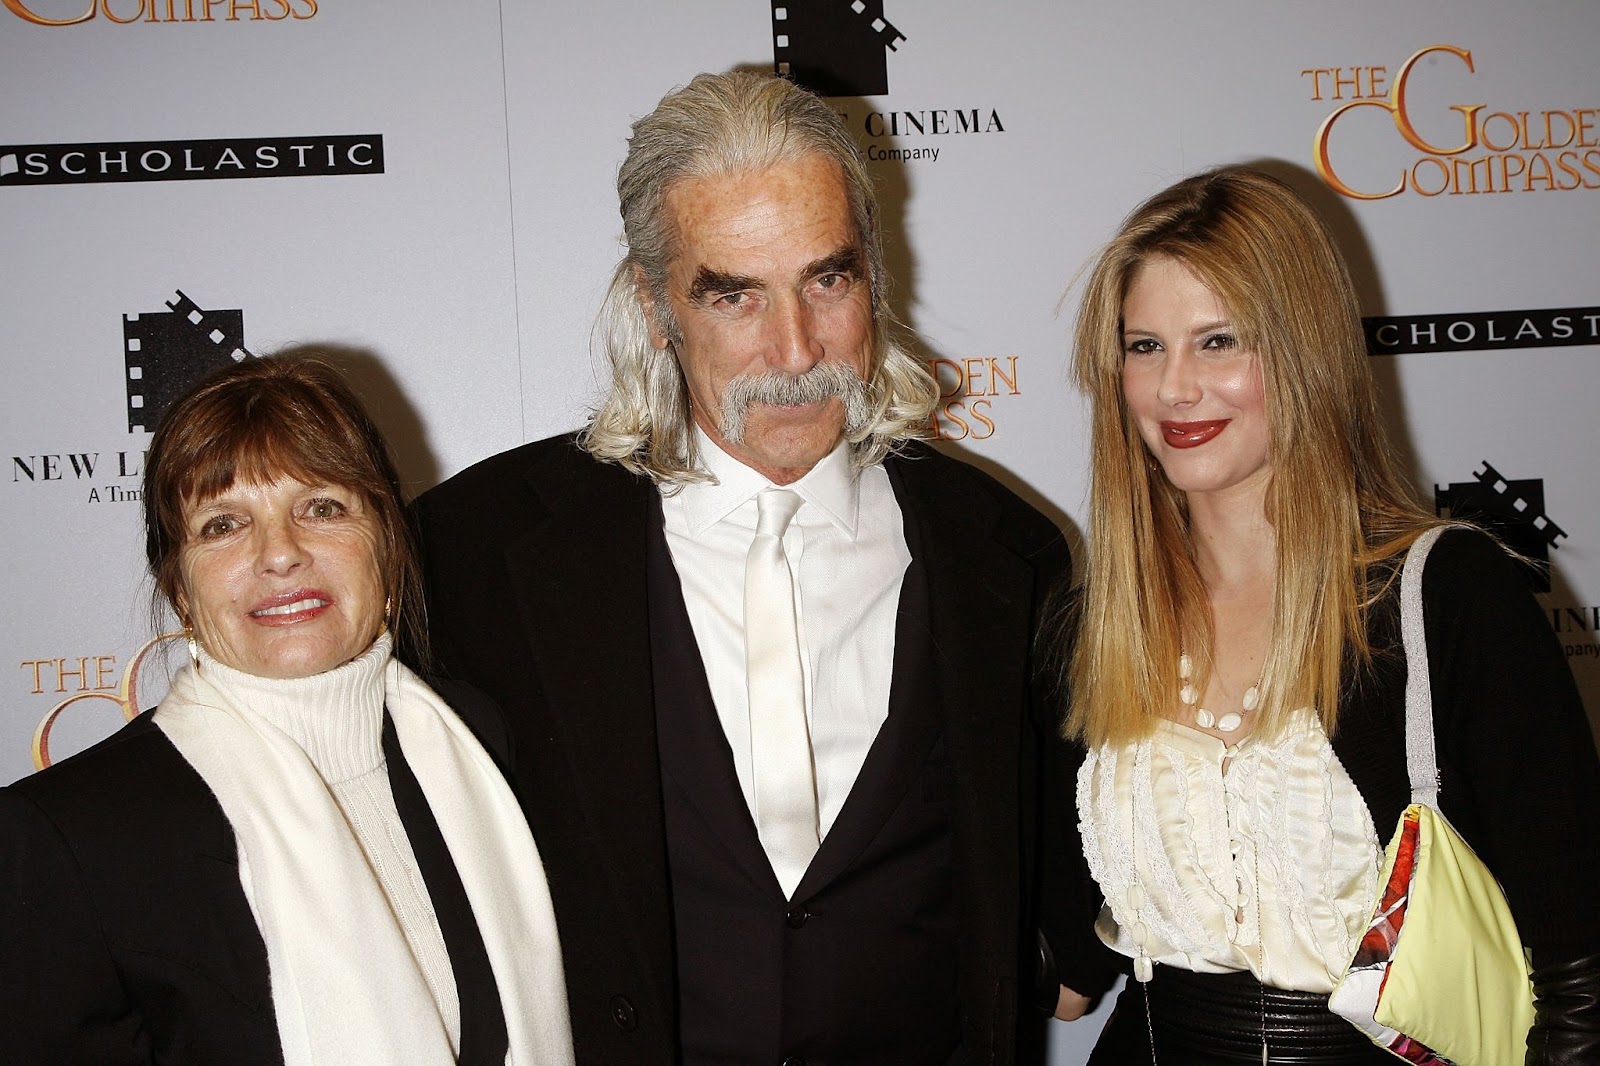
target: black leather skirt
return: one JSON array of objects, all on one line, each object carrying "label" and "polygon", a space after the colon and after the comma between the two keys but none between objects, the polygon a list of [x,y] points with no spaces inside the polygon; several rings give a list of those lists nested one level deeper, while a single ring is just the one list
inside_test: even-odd
[{"label": "black leather skirt", "polygon": [[1129,979],[1089,1061],[1089,1066],[1204,1066],[1263,1062],[1263,1039],[1270,1063],[1330,1066],[1391,1066],[1399,1060],[1374,1044],[1352,1024],[1328,1011],[1326,995],[1265,988],[1248,973],[1204,974],[1158,965],[1148,987]]}]

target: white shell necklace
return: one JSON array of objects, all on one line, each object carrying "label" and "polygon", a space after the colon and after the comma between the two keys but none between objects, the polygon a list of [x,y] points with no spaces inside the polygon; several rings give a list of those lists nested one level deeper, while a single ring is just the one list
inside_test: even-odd
[{"label": "white shell necklace", "polygon": [[1260,704],[1260,678],[1244,694],[1241,702],[1242,712],[1228,712],[1218,716],[1206,708],[1198,706],[1199,693],[1192,681],[1193,662],[1186,652],[1179,655],[1178,674],[1182,683],[1179,694],[1180,701],[1191,709],[1195,723],[1204,729],[1214,728],[1223,733],[1232,733],[1239,729],[1244,720],[1243,715],[1254,711]]}]

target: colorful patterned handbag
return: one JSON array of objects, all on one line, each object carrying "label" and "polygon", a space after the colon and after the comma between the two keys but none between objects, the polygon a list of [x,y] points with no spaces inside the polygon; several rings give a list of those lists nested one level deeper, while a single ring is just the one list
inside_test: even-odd
[{"label": "colorful patterned handbag", "polygon": [[1499,884],[1440,812],[1430,679],[1421,601],[1421,580],[1426,556],[1445,526],[1424,532],[1410,549],[1401,577],[1401,628],[1407,660],[1406,743],[1412,798],[1386,850],[1375,914],[1329,1004],[1331,1009],[1362,1029],[1376,1043],[1407,1062],[1451,1066],[1522,1066],[1527,1032],[1535,1019],[1529,962]]}]

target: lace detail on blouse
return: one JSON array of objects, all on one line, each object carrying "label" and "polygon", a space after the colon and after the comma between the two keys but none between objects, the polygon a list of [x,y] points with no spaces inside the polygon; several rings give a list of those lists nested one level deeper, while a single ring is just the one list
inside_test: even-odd
[{"label": "lace detail on blouse", "polygon": [[1077,779],[1077,806],[1087,864],[1107,899],[1096,929],[1101,939],[1118,952],[1200,972],[1248,971],[1272,987],[1328,993],[1351,956],[1375,902],[1382,849],[1366,807],[1312,712],[1297,711],[1281,738],[1250,737],[1234,747],[1186,725],[1163,720],[1150,738],[1118,748],[1103,747],[1088,754]]}]

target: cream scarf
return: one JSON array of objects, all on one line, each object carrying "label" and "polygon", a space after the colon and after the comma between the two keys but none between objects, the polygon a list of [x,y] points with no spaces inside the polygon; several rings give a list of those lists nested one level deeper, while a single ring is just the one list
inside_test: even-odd
[{"label": "cream scarf", "polygon": [[459,718],[417,676],[391,656],[387,635],[361,658],[326,674],[286,682],[250,677],[207,660],[203,670],[181,669],[154,720],[214,793],[237,839],[241,882],[266,944],[274,1005],[286,1066],[410,1066],[455,1062],[447,1029],[385,892],[327,785],[299,743],[251,705],[251,693],[313,700],[348,671],[382,670],[382,694],[404,754],[428,802],[465,888],[497,982],[509,1037],[508,1063],[519,1066],[568,1066],[574,1059],[557,929],[543,866],[519,805],[496,766]]}]

